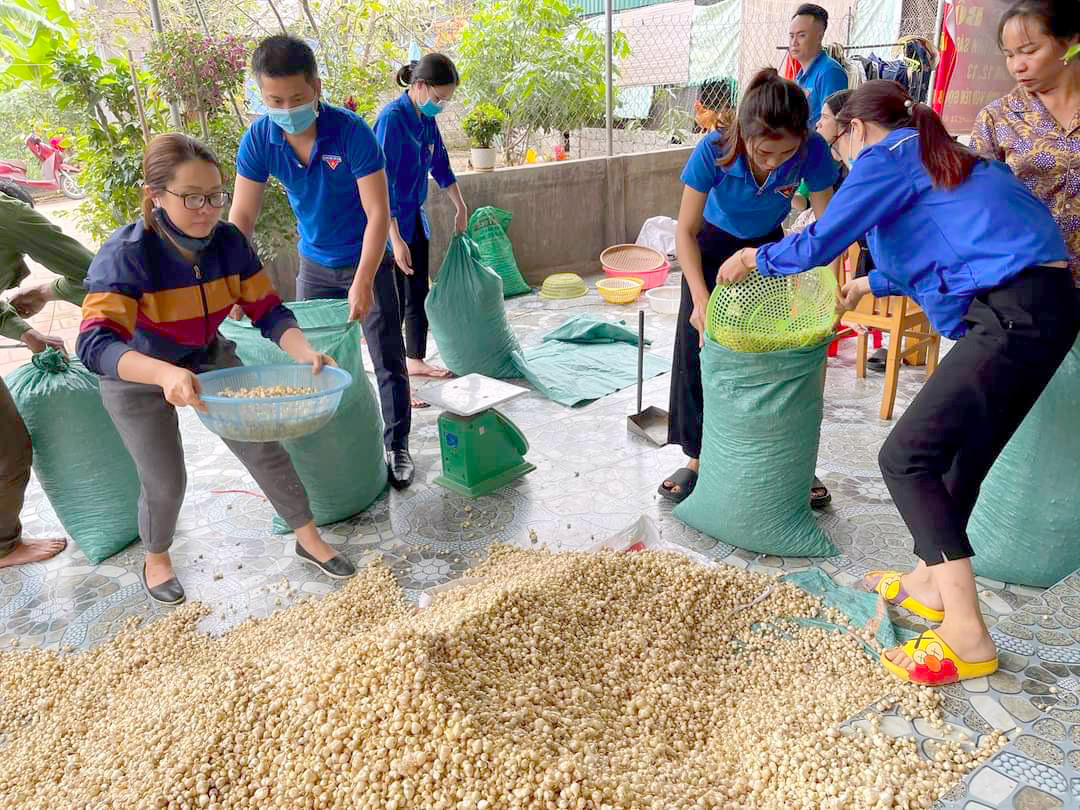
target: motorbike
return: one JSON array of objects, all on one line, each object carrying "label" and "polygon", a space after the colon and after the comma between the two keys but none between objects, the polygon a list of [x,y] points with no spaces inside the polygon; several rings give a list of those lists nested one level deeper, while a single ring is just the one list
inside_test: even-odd
[{"label": "motorbike", "polygon": [[38,136],[30,135],[25,142],[27,147],[42,164],[42,178],[38,180],[30,179],[27,175],[27,167],[25,161],[0,159],[0,179],[7,179],[29,190],[59,190],[68,198],[78,200],[85,198],[86,194],[75,177],[80,168],[66,161],[64,150],[52,144],[42,142]]}]

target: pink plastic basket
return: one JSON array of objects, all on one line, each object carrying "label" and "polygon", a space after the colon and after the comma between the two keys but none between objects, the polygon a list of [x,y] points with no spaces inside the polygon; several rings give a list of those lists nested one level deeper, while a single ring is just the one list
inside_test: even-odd
[{"label": "pink plastic basket", "polygon": [[615,278],[629,278],[627,277],[640,278],[643,282],[642,290],[648,290],[664,285],[670,272],[670,264],[665,261],[663,265],[653,270],[646,272],[618,271],[605,265],[603,268],[605,275]]},{"label": "pink plastic basket", "polygon": [[603,270],[606,275],[616,278],[625,277],[641,278],[643,282],[643,290],[648,290],[664,284],[670,270],[670,266],[661,253],[649,247],[629,244],[611,246],[603,251],[600,257]]}]

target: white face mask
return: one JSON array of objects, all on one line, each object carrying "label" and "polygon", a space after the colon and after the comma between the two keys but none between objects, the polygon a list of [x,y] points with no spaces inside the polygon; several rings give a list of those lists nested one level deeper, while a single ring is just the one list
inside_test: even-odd
[{"label": "white face mask", "polygon": [[844,161],[848,168],[850,169],[858,156],[865,147],[865,140],[858,150],[853,150],[853,131],[849,130],[848,139],[848,154]]}]

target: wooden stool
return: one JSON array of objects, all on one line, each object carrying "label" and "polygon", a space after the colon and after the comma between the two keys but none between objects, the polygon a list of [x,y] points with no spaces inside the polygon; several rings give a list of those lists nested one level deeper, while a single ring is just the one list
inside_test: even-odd
[{"label": "wooden stool", "polygon": [[[933,329],[921,308],[910,298],[903,296],[889,296],[881,299],[869,294],[864,296],[857,307],[843,316],[840,322],[849,327],[877,328],[889,335],[884,387],[880,411],[881,420],[890,420],[894,409],[900,364],[904,358],[910,358],[913,364],[926,364],[927,378],[934,373],[939,359],[940,337]],[[856,374],[858,378],[866,377],[867,333],[857,335],[856,354]],[[857,263],[860,247],[854,244],[848,251],[848,269],[844,274],[845,280],[849,280]]]}]

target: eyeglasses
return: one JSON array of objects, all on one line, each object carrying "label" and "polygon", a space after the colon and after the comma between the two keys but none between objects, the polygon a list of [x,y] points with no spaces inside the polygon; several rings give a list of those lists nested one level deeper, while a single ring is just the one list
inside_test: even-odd
[{"label": "eyeglasses", "polygon": [[166,188],[165,191],[171,195],[183,199],[185,208],[191,210],[197,210],[202,208],[205,204],[209,203],[211,207],[218,209],[225,207],[228,203],[231,197],[230,193],[225,191],[215,192],[209,195],[198,193],[178,194]]}]

